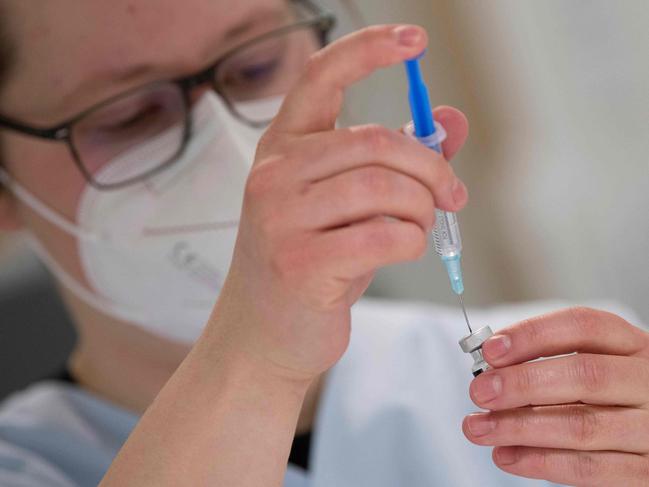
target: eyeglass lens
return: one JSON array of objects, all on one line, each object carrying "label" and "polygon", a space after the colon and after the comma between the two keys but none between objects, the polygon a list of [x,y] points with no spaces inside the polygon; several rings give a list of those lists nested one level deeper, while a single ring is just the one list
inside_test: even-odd
[{"label": "eyeglass lens", "polygon": [[113,185],[141,177],[153,171],[176,156],[183,143],[186,111],[182,90],[172,83],[160,83],[137,91],[92,112],[77,123],[71,134],[75,149],[85,171],[100,185]]},{"label": "eyeglass lens", "polygon": [[[278,106],[271,101],[287,93],[297,81],[308,58],[320,47],[315,31],[311,28],[300,28],[251,45],[238,51],[220,64],[216,74],[216,83],[221,93],[230,104],[235,113],[246,121],[255,124],[268,122],[277,114]],[[270,103],[258,103],[261,101],[270,101]]]}]

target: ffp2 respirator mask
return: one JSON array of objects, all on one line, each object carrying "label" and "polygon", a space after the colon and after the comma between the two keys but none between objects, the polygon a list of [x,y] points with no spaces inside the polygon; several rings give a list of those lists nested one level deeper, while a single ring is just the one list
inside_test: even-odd
[{"label": "ffp2 respirator mask", "polygon": [[[153,333],[176,341],[190,343],[197,339],[206,323],[228,271],[236,238],[245,185],[262,130],[250,128],[234,118],[216,95],[208,91],[197,103],[192,112],[192,136],[182,156],[168,168],[146,181],[117,190],[103,191],[87,185],[79,200],[76,222],[71,222],[52,210],[3,172],[0,177],[16,196],[41,216],[77,238],[79,257],[89,288],[72,277],[52,258],[40,242],[34,241],[37,252],[62,283],[81,299],[108,315],[138,325]],[[129,170],[130,165],[149,152],[165,146],[164,133],[114,160],[99,170],[107,175]],[[249,103],[248,110],[277,111],[281,98]]]}]

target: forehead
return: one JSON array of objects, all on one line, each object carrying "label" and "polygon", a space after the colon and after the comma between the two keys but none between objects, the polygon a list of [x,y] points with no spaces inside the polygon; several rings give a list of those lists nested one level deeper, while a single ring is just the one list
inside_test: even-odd
[{"label": "forehead", "polygon": [[[119,91],[137,80],[112,80],[110,88],[104,83],[110,74],[138,65],[154,66],[159,76],[167,72],[171,75],[198,68],[232,45],[239,29],[273,11],[281,10],[287,4],[285,0],[49,0],[4,0],[7,8],[9,33],[16,50],[16,62],[1,99],[3,111],[19,111],[27,115],[27,110],[42,111],[47,107],[53,111],[62,109],[54,105],[82,105],[100,96],[101,92]],[[73,87],[85,82],[88,88],[82,93],[71,93],[75,100],[68,100],[66,95]],[[30,108],[18,103],[29,93]],[[89,82],[99,80],[94,88]]]}]

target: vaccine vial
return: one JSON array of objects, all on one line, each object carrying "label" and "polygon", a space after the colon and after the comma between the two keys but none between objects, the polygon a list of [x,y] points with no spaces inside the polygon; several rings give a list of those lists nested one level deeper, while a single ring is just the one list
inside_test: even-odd
[{"label": "vaccine vial", "polygon": [[490,368],[484,359],[482,351],[482,346],[487,339],[494,335],[494,333],[488,325],[459,340],[459,344],[464,353],[471,354],[474,361],[472,368],[472,373],[474,377],[476,377]]}]

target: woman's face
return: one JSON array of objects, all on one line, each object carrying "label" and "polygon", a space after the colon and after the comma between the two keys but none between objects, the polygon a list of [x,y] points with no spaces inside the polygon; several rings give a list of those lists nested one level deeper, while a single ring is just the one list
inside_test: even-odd
[{"label": "woman's face", "polygon": [[[285,23],[286,0],[157,0],[153,3],[134,0],[99,0],[42,2],[35,0],[2,0],[7,33],[14,46],[14,61],[0,95],[0,113],[28,124],[38,126],[53,126],[108,98],[153,81],[174,78],[196,72],[233,47]],[[3,163],[15,179],[57,212],[74,221],[78,201],[86,184],[65,143],[48,141],[0,130]],[[2,190],[0,194],[0,228],[12,226],[12,221],[29,228],[48,249],[54,258],[81,282],[86,282],[77,255],[75,240],[38,216]]]}]

